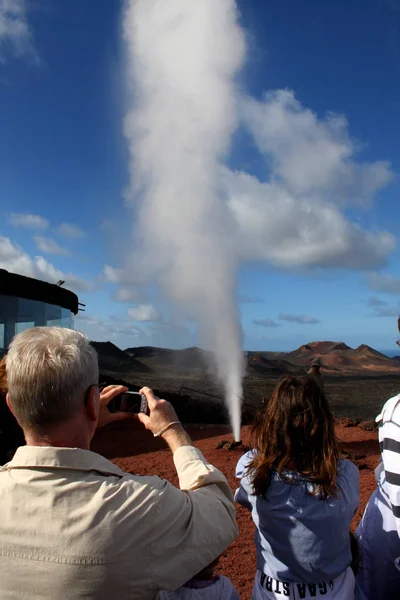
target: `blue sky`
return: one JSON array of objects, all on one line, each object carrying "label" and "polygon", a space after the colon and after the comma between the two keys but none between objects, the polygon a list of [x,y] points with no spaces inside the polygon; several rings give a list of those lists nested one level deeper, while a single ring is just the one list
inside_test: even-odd
[{"label": "blue sky", "polygon": [[[287,350],[316,339],[342,340],[353,346],[367,342],[378,349],[395,350],[396,318],[400,310],[399,236],[400,232],[399,176],[400,166],[400,3],[396,0],[339,0],[332,2],[285,0],[239,0],[240,20],[247,39],[246,62],[238,77],[241,94],[240,122],[233,140],[223,180],[239,226],[237,244],[245,247],[238,266],[238,300],[246,349]],[[129,182],[129,154],[121,126],[128,107],[121,27],[122,2],[101,0],[91,2],[42,0],[10,3],[0,0],[0,267],[53,281],[63,278],[87,306],[87,312],[75,324],[95,339],[113,341],[122,347],[144,345],[180,347],[197,343],[196,326],[182,318],[154,281],[141,287],[122,280],[118,274],[130,249],[135,210],[128,206],[123,192]]]}]

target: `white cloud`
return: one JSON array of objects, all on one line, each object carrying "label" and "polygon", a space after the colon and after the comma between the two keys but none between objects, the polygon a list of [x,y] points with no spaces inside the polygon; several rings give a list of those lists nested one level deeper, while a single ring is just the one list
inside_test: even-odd
[{"label": "white cloud", "polygon": [[335,204],[326,200],[323,195],[318,197],[307,197],[293,195],[286,187],[275,181],[262,183],[255,177],[246,173],[224,170],[224,184],[228,197],[228,202],[237,225],[237,238],[241,242],[237,245],[240,259],[244,261],[254,261],[263,260],[282,268],[321,267],[330,268],[365,269],[378,268],[385,264],[388,254],[395,249],[395,237],[387,232],[369,232],[348,220]]},{"label": "white cloud", "polygon": [[279,324],[269,318],[264,318],[262,319],[257,319],[253,320],[253,323],[258,326],[260,326],[266,328],[274,328],[279,327]]},{"label": "white cloud", "polygon": [[315,324],[319,323],[319,321],[316,317],[312,316],[302,315],[292,315],[280,313],[279,315],[279,319],[285,321],[293,323],[302,324]]},{"label": "white cloud", "polygon": [[143,291],[137,288],[120,287],[114,292],[113,299],[118,302],[136,302],[140,301],[143,297]]},{"label": "white cloud", "polygon": [[76,323],[80,326],[93,326],[100,327],[103,325],[103,321],[97,317],[90,317],[81,312],[79,312],[76,316]]},{"label": "white cloud", "polygon": [[105,265],[103,269],[103,278],[104,282],[109,283],[120,284],[127,289],[133,289],[133,287],[141,286],[147,284],[149,280],[148,273],[143,267],[144,263],[140,264],[138,269],[136,269],[137,263],[135,265],[135,260],[137,257],[127,253],[128,256],[124,267],[113,267],[109,265]]},{"label": "white cloud", "polygon": [[104,341],[111,340],[118,345],[122,346],[136,343],[138,336],[145,334],[142,330],[130,322],[116,316],[112,315],[105,319],[95,316],[89,316],[84,313],[78,313],[75,324],[76,328],[86,333],[91,340],[100,341]]},{"label": "white cloud", "polygon": [[375,273],[371,273],[367,278],[367,283],[370,289],[376,292],[386,293],[391,294],[400,294],[400,278],[387,274]]},{"label": "white cloud", "polygon": [[105,265],[104,268],[104,278],[105,282],[110,283],[124,283],[125,276],[125,270],[122,268],[116,268],[109,265]]},{"label": "white cloud", "polygon": [[45,253],[59,255],[64,255],[64,256],[69,254],[69,250],[66,248],[60,246],[54,239],[42,236],[36,235],[38,236],[34,236],[34,240],[37,246],[40,251]]},{"label": "white cloud", "polygon": [[102,341],[111,341],[122,349],[129,347],[144,346],[149,345],[172,348],[181,348],[190,347],[197,344],[197,340],[193,336],[186,326],[160,320],[156,322],[147,324],[143,323],[140,327],[130,320],[127,320],[119,315],[110,315],[104,318],[97,316],[93,316],[83,312],[77,315],[75,324],[76,328],[86,333],[91,340]]},{"label": "white cloud", "polygon": [[395,237],[387,231],[369,231],[352,221],[344,212],[345,207],[352,206],[367,208],[377,193],[392,181],[393,175],[388,162],[357,162],[358,143],[349,136],[346,118],[331,114],[322,119],[300,104],[289,90],[279,90],[267,95],[262,102],[247,98],[242,102],[242,118],[268,168],[268,180],[261,181],[253,175],[242,171],[233,172],[225,167],[222,171],[222,186],[236,226],[232,234],[240,261],[264,261],[285,269],[313,267],[359,269],[378,269],[387,262],[387,257],[396,247]]},{"label": "white cloud", "polygon": [[360,145],[350,137],[346,117],[331,113],[321,119],[309,109],[304,108],[291,90],[279,90],[266,94],[264,102],[248,98],[243,103],[243,117],[261,153],[268,157],[268,162],[275,179],[284,184],[290,194],[297,196],[306,195],[323,194],[324,199],[333,201],[341,205],[367,205],[376,192],[391,182],[394,176],[389,163],[385,161],[378,161],[371,163],[354,161]]},{"label": "white cloud", "polygon": [[130,317],[137,321],[141,322],[145,322],[158,321],[160,318],[160,316],[156,309],[150,304],[141,304],[134,308],[128,308],[127,313]]},{"label": "white cloud", "polygon": [[56,233],[63,237],[74,240],[83,238],[86,235],[84,231],[76,225],[67,223],[61,223],[55,230]]},{"label": "white cloud", "polygon": [[19,58],[25,57],[35,63],[40,63],[38,54],[34,45],[32,32],[27,19],[27,6],[25,0],[0,0],[0,62],[6,62],[6,57],[9,52]]},{"label": "white cloud", "polygon": [[43,230],[48,228],[49,224],[47,219],[41,216],[27,213],[12,213],[9,217],[9,221],[12,226],[18,228],[23,228],[37,230]]},{"label": "white cloud", "polygon": [[0,236],[0,267],[11,272],[35,278],[53,283],[58,283],[56,282],[63,279],[66,283],[66,287],[78,292],[83,291],[89,291],[94,288],[92,283],[70,273],[65,273],[58,269],[52,264],[47,261],[41,256],[30,257],[19,245],[15,244],[7,237]]}]

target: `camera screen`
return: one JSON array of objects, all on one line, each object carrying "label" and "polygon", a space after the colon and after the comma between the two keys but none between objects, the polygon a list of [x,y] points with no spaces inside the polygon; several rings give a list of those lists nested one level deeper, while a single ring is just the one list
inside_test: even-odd
[{"label": "camera screen", "polygon": [[141,402],[142,398],[140,393],[129,393],[123,392],[113,400],[113,411],[118,412],[125,412],[138,414],[140,412]]}]

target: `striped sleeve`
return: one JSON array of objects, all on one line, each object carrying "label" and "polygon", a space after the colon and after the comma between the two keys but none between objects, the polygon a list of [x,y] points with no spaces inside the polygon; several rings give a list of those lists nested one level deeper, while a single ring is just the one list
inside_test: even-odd
[{"label": "striped sleeve", "polygon": [[377,419],[380,426],[379,431],[379,439],[382,458],[385,475],[385,488],[391,504],[397,530],[400,536],[400,394],[389,400],[385,405],[381,414]]}]

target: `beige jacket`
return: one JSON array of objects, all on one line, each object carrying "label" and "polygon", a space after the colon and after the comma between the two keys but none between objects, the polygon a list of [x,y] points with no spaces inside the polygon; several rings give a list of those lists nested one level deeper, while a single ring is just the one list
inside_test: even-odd
[{"label": "beige jacket", "polygon": [[175,466],[179,476],[180,490],[161,478],[130,475],[96,453],[78,449],[24,446],[18,449],[12,461],[0,469],[0,600],[75,600],[79,599],[116,600],[153,599],[160,589],[172,590],[180,586],[219,555],[237,536],[233,496],[224,475],[207,462],[199,450],[189,446],[179,448],[174,455]]}]

